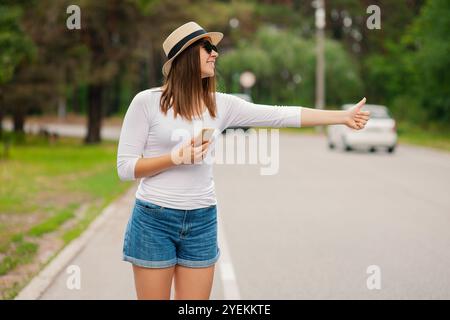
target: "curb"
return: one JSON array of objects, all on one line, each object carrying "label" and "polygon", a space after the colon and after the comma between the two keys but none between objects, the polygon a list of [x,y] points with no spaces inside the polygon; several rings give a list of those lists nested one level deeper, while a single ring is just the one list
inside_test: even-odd
[{"label": "curb", "polygon": [[133,186],[123,195],[117,199],[102,211],[100,214],[79,237],[73,240],[64,248],[56,256],[40,273],[31,280],[25,288],[21,290],[14,300],[38,300],[60,273],[79,252],[84,248],[91,238],[105,223],[109,218],[117,209],[118,204],[123,198],[127,198],[133,195],[135,191],[135,186]]}]

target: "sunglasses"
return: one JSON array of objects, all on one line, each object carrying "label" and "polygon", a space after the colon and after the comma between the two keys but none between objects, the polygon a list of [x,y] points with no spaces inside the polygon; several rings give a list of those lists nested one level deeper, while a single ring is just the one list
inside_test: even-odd
[{"label": "sunglasses", "polygon": [[202,44],[203,48],[209,53],[207,54],[211,54],[212,50],[213,50],[218,53],[218,50],[216,46],[212,44],[208,41],[204,41]]}]

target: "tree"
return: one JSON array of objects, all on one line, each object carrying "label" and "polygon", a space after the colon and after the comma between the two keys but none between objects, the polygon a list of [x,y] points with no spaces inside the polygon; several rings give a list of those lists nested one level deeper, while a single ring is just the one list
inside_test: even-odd
[{"label": "tree", "polygon": [[[255,35],[253,39],[239,43],[236,49],[222,54],[219,59],[218,73],[229,90],[234,91],[239,90],[239,74],[244,71],[249,70],[255,74],[257,80],[252,90],[254,100],[269,104],[312,105],[314,101],[315,69],[315,60],[316,56],[314,42],[300,37],[295,33],[272,27],[263,27]],[[362,87],[357,68],[341,44],[327,39],[325,47],[325,57],[328,62],[326,71],[327,105],[339,105],[355,99],[362,93]]]},{"label": "tree", "polygon": [[130,57],[135,49],[137,41],[136,37],[138,24],[137,21],[140,17],[140,13],[137,9],[135,2],[130,0],[122,1],[117,0],[107,1],[99,1],[86,0],[80,1],[80,5],[82,12],[82,26],[79,32],[81,44],[85,46],[88,50],[87,61],[87,67],[89,75],[87,79],[88,87],[88,131],[85,140],[86,143],[96,143],[100,141],[100,132],[103,113],[102,109],[104,90],[105,86],[118,75],[120,63]]},{"label": "tree", "polygon": [[419,16],[413,25],[405,40],[405,45],[413,48],[411,59],[411,63],[414,67],[417,74],[417,81],[415,89],[423,107],[427,109],[428,116],[428,120],[436,121],[450,128],[450,75],[448,71],[450,68],[450,36],[449,32],[450,28],[450,2],[446,0],[431,0],[426,2]]},{"label": "tree", "polygon": [[[20,6],[6,0],[4,3],[0,5],[0,137],[2,133],[2,124],[5,111],[5,86],[13,77],[19,65],[28,59],[32,58],[34,51],[34,46],[32,42],[29,38],[23,31],[20,25],[20,20],[22,16],[23,12]],[[15,131],[19,131],[23,130],[23,127],[15,127]]]}]

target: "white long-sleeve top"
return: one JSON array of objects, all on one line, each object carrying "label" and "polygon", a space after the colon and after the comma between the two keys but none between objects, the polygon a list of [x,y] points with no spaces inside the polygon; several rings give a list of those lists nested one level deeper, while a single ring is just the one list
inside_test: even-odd
[{"label": "white long-sleeve top", "polygon": [[[126,113],[121,130],[117,156],[117,169],[120,180],[136,180],[134,173],[136,162],[142,157],[146,158],[155,157],[171,153],[174,147],[179,147],[199,133],[202,127],[215,128],[215,137],[228,127],[257,127],[261,126],[270,127],[301,127],[301,107],[295,106],[276,106],[255,104],[233,95],[219,92],[215,92],[217,109],[216,118],[212,119],[208,111],[203,114],[203,118],[195,118],[191,121],[182,119],[180,115],[175,118],[171,107],[165,116],[160,110],[160,99],[162,92],[162,88],[153,88],[138,93],[133,99]],[[217,204],[211,161],[204,161],[199,164],[182,164],[172,167],[152,176],[141,178],[136,194],[136,198],[154,203],[161,206],[178,209],[196,209]],[[209,151],[217,139],[213,139]]]}]

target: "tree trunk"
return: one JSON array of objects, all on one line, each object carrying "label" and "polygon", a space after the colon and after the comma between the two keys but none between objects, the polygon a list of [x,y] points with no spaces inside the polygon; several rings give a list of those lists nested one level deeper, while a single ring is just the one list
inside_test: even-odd
[{"label": "tree trunk", "polygon": [[81,91],[80,86],[81,85],[75,84],[72,91],[70,103],[71,103],[71,111],[76,114],[81,113],[81,106],[80,108],[81,102],[80,104],[81,98]]},{"label": "tree trunk", "polygon": [[100,132],[101,128],[102,114],[102,95],[103,89],[102,85],[98,84],[90,84],[88,90],[88,120],[87,135],[84,142],[90,144],[95,143],[99,143],[101,140]]},{"label": "tree trunk", "polygon": [[25,112],[24,108],[20,106],[17,106],[13,108],[13,116],[14,132],[17,133],[24,133],[25,113]]},{"label": "tree trunk", "polygon": [[147,55],[148,73],[149,77],[148,79],[149,83],[146,85],[149,87],[153,87],[158,85],[156,80],[154,60],[154,56],[153,49],[154,51],[153,45],[151,41],[148,42],[149,47],[147,51]]},{"label": "tree trunk", "polygon": [[58,117],[61,121],[62,120],[66,118],[67,109],[66,102],[66,97],[61,94],[58,98]]},{"label": "tree trunk", "polygon": [[117,114],[120,109],[121,97],[121,92],[122,78],[125,71],[125,69],[121,65],[120,70],[114,81],[113,88],[112,97],[111,108],[107,114],[108,116],[112,114]]},{"label": "tree trunk", "polygon": [[2,139],[3,135],[3,125],[4,112],[4,108],[2,98],[1,91],[0,94],[0,140]]}]

